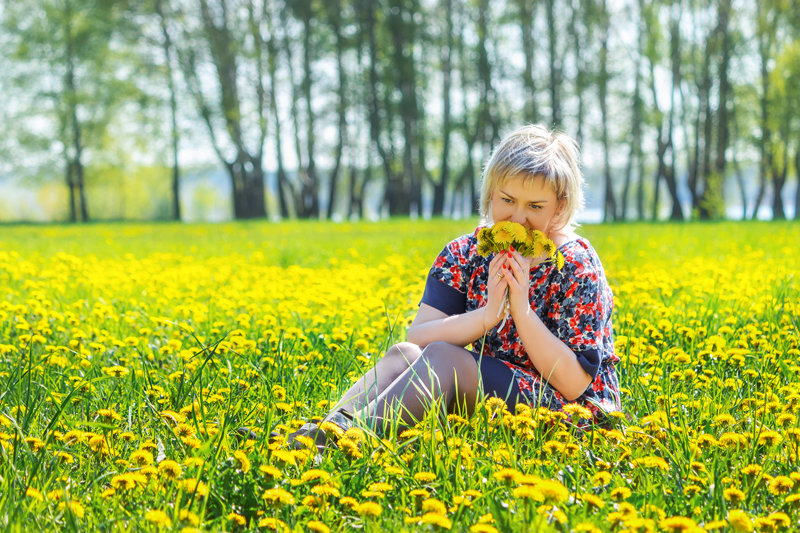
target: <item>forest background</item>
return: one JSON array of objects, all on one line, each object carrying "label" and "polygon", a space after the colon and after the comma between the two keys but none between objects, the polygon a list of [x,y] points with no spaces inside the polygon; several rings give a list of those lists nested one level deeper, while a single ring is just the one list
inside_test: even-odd
[{"label": "forest background", "polygon": [[503,134],[516,125],[534,122],[562,129],[582,143],[591,220],[611,221],[642,219],[799,218],[800,185],[800,11],[793,0],[221,0],[0,0],[0,221],[72,221],[140,219],[213,220],[263,218],[359,219],[392,216],[469,216],[474,213],[482,163]]}]

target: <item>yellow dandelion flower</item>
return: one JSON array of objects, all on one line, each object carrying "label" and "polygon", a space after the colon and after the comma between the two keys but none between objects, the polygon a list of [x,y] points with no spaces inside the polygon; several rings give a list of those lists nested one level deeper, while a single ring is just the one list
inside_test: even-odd
[{"label": "yellow dandelion flower", "polygon": [[58,458],[62,463],[66,464],[70,464],[74,463],[74,459],[73,455],[70,454],[65,452],[59,451],[54,454],[54,456]]},{"label": "yellow dandelion flower", "polygon": [[521,485],[513,489],[512,493],[515,498],[527,500],[533,500],[538,502],[542,502],[545,498],[543,494],[537,487],[530,485]]},{"label": "yellow dandelion flower", "polygon": [[121,421],[122,417],[117,412],[112,409],[99,409],[96,413],[97,417],[102,419],[107,422],[116,421]]},{"label": "yellow dandelion flower", "polygon": [[768,487],[769,492],[775,495],[781,495],[786,494],[791,491],[795,483],[790,477],[781,475],[775,477],[769,482]]},{"label": "yellow dandelion flower", "polygon": [[347,497],[342,497],[338,500],[340,504],[353,510],[357,507],[359,503],[355,498],[349,497],[345,496]]},{"label": "yellow dandelion flower", "polygon": [[422,502],[421,506],[422,512],[430,512],[445,515],[447,514],[447,508],[445,504],[439,500],[434,498],[428,498]]},{"label": "yellow dandelion flower", "polygon": [[722,434],[718,440],[719,445],[724,448],[732,449],[733,450],[737,449],[741,449],[745,447],[747,443],[747,436],[739,433],[731,432],[727,432]]},{"label": "yellow dandelion flower", "polygon": [[285,523],[279,519],[272,517],[266,517],[259,520],[258,527],[274,531],[280,531],[288,529]]},{"label": "yellow dandelion flower", "polygon": [[596,495],[589,493],[579,494],[579,499],[583,501],[586,505],[592,508],[598,509],[602,509],[605,505],[605,501],[600,497]]},{"label": "yellow dandelion flower", "polygon": [[517,237],[517,235],[521,235],[522,239],[527,239],[527,233],[524,227],[517,223],[509,221],[502,221],[494,224],[491,228],[491,234],[493,239],[502,249],[506,249]]},{"label": "yellow dandelion flower", "polygon": [[198,515],[187,509],[181,509],[178,513],[178,520],[182,523],[187,523],[193,526],[198,526],[200,523],[200,519]]},{"label": "yellow dandelion flower", "polygon": [[695,521],[690,518],[681,516],[674,516],[660,520],[658,525],[661,530],[674,533],[685,532],[691,532],[697,530],[698,526]]},{"label": "yellow dandelion flower", "polygon": [[717,530],[724,529],[728,524],[726,520],[716,520],[708,522],[703,526],[706,531],[713,531]]},{"label": "yellow dandelion flower", "polygon": [[182,422],[176,425],[174,431],[177,436],[183,439],[188,439],[193,437],[196,433],[195,429],[192,425]]},{"label": "yellow dandelion flower", "polygon": [[306,523],[306,528],[311,531],[318,533],[330,533],[330,529],[327,525],[320,521],[316,520],[312,520]]},{"label": "yellow dandelion flower", "polygon": [[79,502],[75,501],[70,501],[68,502],[60,502],[58,505],[59,510],[69,509],[70,512],[76,517],[80,519],[84,517],[85,513],[85,509]]},{"label": "yellow dandelion flower", "polygon": [[147,483],[147,478],[139,473],[131,472],[114,476],[111,478],[110,483],[113,488],[119,490],[131,490],[139,486],[145,486]]},{"label": "yellow dandelion flower", "polygon": [[300,478],[302,482],[315,481],[321,483],[329,481],[331,477],[329,473],[325,471],[318,469],[310,469],[302,474]]},{"label": "yellow dandelion flower", "polygon": [[723,495],[726,501],[727,501],[734,505],[738,505],[744,501],[746,497],[745,493],[741,490],[735,487],[730,487],[723,490]]},{"label": "yellow dandelion flower", "polygon": [[251,467],[251,463],[245,452],[238,450],[233,453],[234,459],[236,461],[238,468],[241,472],[245,473],[249,472]]},{"label": "yellow dandelion flower", "polygon": [[372,491],[381,492],[386,492],[392,490],[392,485],[384,482],[376,482],[369,485],[368,490]]},{"label": "yellow dandelion flower", "polygon": [[274,480],[282,479],[283,475],[281,470],[271,465],[259,465],[259,471],[268,476]]},{"label": "yellow dandelion flower", "polygon": [[727,519],[729,524],[734,531],[738,533],[749,533],[753,531],[754,525],[748,514],[741,510],[734,509],[729,511]]},{"label": "yellow dandelion flower", "polygon": [[188,468],[200,468],[204,466],[205,462],[204,458],[196,457],[189,457],[184,461],[184,465]]},{"label": "yellow dandelion flower", "polygon": [[158,466],[158,473],[163,477],[167,479],[174,480],[180,478],[182,474],[182,469],[181,465],[177,462],[173,460],[163,460]]},{"label": "yellow dandelion flower", "polygon": [[784,439],[778,432],[770,430],[764,430],[759,436],[757,441],[759,445],[766,446],[777,446]]},{"label": "yellow dandelion flower", "polygon": [[149,465],[153,463],[153,454],[146,450],[137,450],[131,454],[129,459],[131,463],[138,466],[142,466]]},{"label": "yellow dandelion flower", "polygon": [[369,502],[363,502],[358,504],[354,509],[356,513],[362,516],[369,517],[376,517],[381,515],[383,509],[381,505],[375,502],[367,501]]},{"label": "yellow dandelion flower", "polygon": [[126,368],[121,366],[111,366],[109,367],[102,367],[101,370],[102,372],[111,377],[119,378],[124,377],[131,372]]},{"label": "yellow dandelion flower", "polygon": [[748,477],[755,477],[761,474],[763,469],[760,465],[754,464],[749,464],[742,468],[740,472],[743,476]]},{"label": "yellow dandelion flower", "polygon": [[518,471],[512,468],[503,468],[493,473],[493,478],[498,481],[500,481],[508,485],[510,485],[518,482],[522,474]]},{"label": "yellow dandelion flower", "polygon": [[632,465],[634,468],[657,469],[666,472],[669,470],[669,465],[663,458],[655,456],[649,456],[632,460]]},{"label": "yellow dandelion flower", "polygon": [[334,497],[336,498],[340,497],[340,491],[335,487],[331,485],[325,484],[319,484],[311,488],[311,492],[318,496],[325,498],[326,497]]},{"label": "yellow dandelion flower", "polygon": [[433,525],[444,529],[448,529],[452,528],[452,521],[443,514],[432,512],[426,513],[420,518],[419,523]]},{"label": "yellow dandelion flower", "polygon": [[145,515],[145,520],[150,522],[159,527],[168,528],[172,528],[172,521],[170,517],[164,511],[160,510],[149,510]]},{"label": "yellow dandelion flower", "polygon": [[569,491],[562,483],[556,480],[544,480],[536,485],[536,487],[541,493],[548,503],[560,503],[566,501],[569,497]]},{"label": "yellow dandelion flower", "polygon": [[437,476],[433,473],[424,471],[421,471],[414,474],[414,478],[417,482],[422,483],[429,483],[435,480]]},{"label": "yellow dandelion flower", "polygon": [[246,518],[238,513],[232,512],[225,517],[239,527],[244,527],[246,524]]},{"label": "yellow dandelion flower", "polygon": [[690,485],[685,486],[683,490],[683,494],[687,496],[693,496],[702,492],[702,487],[699,486],[694,484],[690,484]]},{"label": "yellow dandelion flower", "polygon": [[422,435],[422,431],[418,429],[412,428],[413,429],[409,429],[405,430],[399,434],[399,438],[406,439],[417,437],[421,435]]},{"label": "yellow dandelion flower", "polygon": [[631,496],[632,492],[629,488],[625,487],[617,487],[611,491],[609,495],[612,500],[617,501],[621,501],[625,500]]},{"label": "yellow dandelion flower", "polygon": [[498,529],[488,524],[478,523],[471,526],[469,530],[472,533],[499,533]]},{"label": "yellow dandelion flower", "polygon": [[27,497],[41,501],[44,499],[40,491],[34,488],[30,487],[26,489],[26,494],[25,492],[26,497]]},{"label": "yellow dandelion flower", "polygon": [[773,530],[780,530],[786,528],[790,526],[792,522],[789,516],[785,513],[779,511],[775,511],[766,517],[766,518],[772,526]]},{"label": "yellow dandelion flower", "polygon": [[573,417],[584,419],[591,419],[592,415],[591,411],[586,407],[582,405],[575,403],[566,404],[562,409],[564,412]]},{"label": "yellow dandelion flower", "polygon": [[358,443],[346,437],[342,436],[337,443],[342,452],[350,457],[358,459],[364,456],[360,449]]},{"label": "yellow dandelion flower", "polygon": [[203,497],[207,496],[209,491],[208,486],[205,482],[197,479],[190,478],[182,480],[181,485],[182,489],[187,493],[190,494],[194,493],[196,496]]},{"label": "yellow dandelion flower", "polygon": [[281,488],[272,488],[266,490],[261,497],[269,504],[278,505],[292,505],[296,502],[294,496],[289,492]]},{"label": "yellow dandelion flower", "polygon": [[612,476],[610,472],[604,471],[599,471],[593,476],[592,480],[594,487],[602,487],[608,484],[611,480]]}]

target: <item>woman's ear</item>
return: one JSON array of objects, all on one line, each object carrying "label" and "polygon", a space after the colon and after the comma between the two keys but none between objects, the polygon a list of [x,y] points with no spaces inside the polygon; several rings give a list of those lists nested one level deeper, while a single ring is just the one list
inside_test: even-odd
[{"label": "woman's ear", "polygon": [[555,226],[558,230],[562,229],[568,225],[568,220],[565,219],[566,215],[566,208],[567,202],[565,197],[563,197],[558,200],[558,204],[553,219]]}]

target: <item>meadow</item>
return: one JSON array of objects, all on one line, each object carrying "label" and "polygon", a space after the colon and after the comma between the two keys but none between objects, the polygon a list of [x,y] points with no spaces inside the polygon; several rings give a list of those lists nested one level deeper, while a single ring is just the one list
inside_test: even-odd
[{"label": "meadow", "polygon": [[[800,263],[797,259],[800,229],[796,223],[635,224],[582,227],[601,257],[615,295],[615,338],[624,409],[603,423],[580,432],[569,420],[580,413],[521,408],[509,413],[500,402],[486,401],[471,418],[429,416],[415,427],[381,437],[352,429],[329,451],[292,450],[267,436],[274,429],[284,434],[321,413],[394,342],[401,341],[416,309],[430,264],[447,241],[472,229],[476,221],[390,221],[377,223],[260,222],[211,225],[172,225],[0,226],[0,529],[7,531],[339,531],[659,531],[791,531],[800,524]],[[251,427],[257,438],[243,440],[235,429]]]}]

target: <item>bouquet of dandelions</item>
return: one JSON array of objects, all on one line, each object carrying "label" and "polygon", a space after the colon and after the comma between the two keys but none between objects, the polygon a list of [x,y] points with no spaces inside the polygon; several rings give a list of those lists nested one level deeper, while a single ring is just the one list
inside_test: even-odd
[{"label": "bouquet of dandelions", "polygon": [[[484,257],[509,250],[512,247],[525,257],[538,258],[543,257],[543,262],[555,263],[559,270],[564,266],[564,257],[557,249],[555,243],[539,230],[527,230],[519,223],[508,221],[497,222],[492,227],[485,227],[480,230],[477,236],[478,241],[477,252]],[[510,313],[507,287],[504,297],[504,304],[498,312],[498,318],[502,312],[505,318]]]}]

